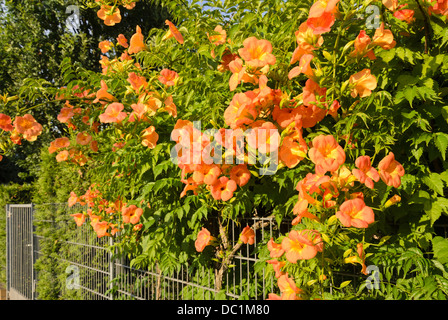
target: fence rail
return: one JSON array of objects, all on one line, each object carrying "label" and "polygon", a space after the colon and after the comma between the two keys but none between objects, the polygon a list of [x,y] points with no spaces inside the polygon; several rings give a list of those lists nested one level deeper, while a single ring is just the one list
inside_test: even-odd
[{"label": "fence rail", "polygon": [[[76,227],[70,214],[78,212],[83,208],[76,207],[70,208],[65,204],[56,204],[36,205],[6,205],[7,223],[8,260],[7,289],[11,299],[38,299],[45,298],[45,291],[59,290],[59,298],[91,300],[120,299],[150,300],[213,299],[218,292],[215,288],[215,269],[204,267],[196,269],[184,264],[174,271],[161,270],[157,264],[143,270],[130,267],[129,260],[124,258],[114,259],[107,246],[112,244],[112,238],[98,238],[95,232],[85,224],[81,227]],[[264,219],[265,226],[257,231],[254,246],[244,245],[234,258],[232,267],[228,269],[224,277],[223,293],[229,299],[247,298],[252,299],[265,299],[273,289],[273,275],[268,276],[264,269],[254,273],[254,265],[258,260],[254,249],[269,237],[276,236],[275,221],[265,218],[253,218],[251,223]],[[236,243],[241,231],[239,226],[232,223],[229,241]],[[42,287],[45,278],[57,279],[55,288]],[[58,253],[56,257],[45,247],[58,245]]]}]

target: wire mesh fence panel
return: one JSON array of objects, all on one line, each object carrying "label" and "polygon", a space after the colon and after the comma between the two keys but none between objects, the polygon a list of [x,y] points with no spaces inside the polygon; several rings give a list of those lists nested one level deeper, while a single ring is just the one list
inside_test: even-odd
[{"label": "wire mesh fence panel", "polygon": [[[273,272],[267,272],[265,263],[259,263],[258,253],[259,249],[265,247],[270,238],[278,236],[280,229],[273,218],[251,218],[238,223],[230,223],[229,228],[229,246],[232,247],[238,243],[240,234],[244,226],[259,223],[262,227],[256,231],[254,245],[244,244],[231,260],[223,278],[221,290],[216,289],[216,281],[218,264],[198,267],[194,268],[187,264],[180,265],[177,269],[169,271],[160,269],[158,265],[153,265],[144,270],[140,270],[130,267],[130,260],[115,261],[115,269],[114,290],[115,298],[120,299],[205,300],[215,299],[216,297],[228,299],[266,299],[273,290],[275,278]],[[290,224],[285,221],[281,229],[287,229]]]},{"label": "wire mesh fence panel", "polygon": [[[292,222],[284,220],[279,224],[272,218],[253,217],[237,222],[231,222],[227,227],[229,248],[240,246],[226,265],[222,278],[218,277],[222,261],[216,259],[212,262],[196,264],[180,264],[164,271],[158,263],[151,264],[143,270],[131,267],[130,257],[116,257],[109,250],[113,244],[113,238],[107,237],[99,238],[88,222],[79,227],[74,223],[72,214],[86,211],[87,207],[78,204],[70,208],[67,204],[52,204],[36,205],[6,205],[7,249],[7,290],[11,299],[66,299],[99,300],[113,299],[120,300],[200,300],[223,299],[243,299],[264,300],[277,286],[277,280],[273,271],[266,260],[269,255],[266,245],[271,238],[276,238],[289,232]],[[342,271],[333,271],[338,284],[347,280],[364,281],[357,275],[356,266],[348,266]],[[240,235],[246,225],[255,226],[254,244],[241,244]],[[447,225],[437,225],[439,234],[447,234]],[[332,289],[331,284],[328,290],[331,295]]]},{"label": "wire mesh fence panel", "polygon": [[[186,263],[173,270],[160,270],[158,263],[143,270],[130,267],[130,260],[125,258],[113,259],[107,248],[111,243],[108,237],[99,238],[87,223],[78,228],[73,221],[72,214],[85,211],[86,207],[76,205],[70,208],[67,204],[45,204],[35,206],[34,224],[37,228],[33,240],[34,251],[32,261],[37,261],[37,268],[31,272],[36,280],[52,277],[57,278],[59,283],[51,290],[38,285],[37,298],[48,299],[47,292],[57,292],[58,298],[69,299],[99,300],[104,299],[167,300],[203,300],[214,299],[219,292],[221,298],[234,299],[266,299],[268,293],[272,292],[274,279],[272,273],[268,275],[264,267],[257,267],[259,248],[264,247],[270,238],[279,234],[280,229],[271,218],[251,218],[238,223],[232,223],[229,227],[229,246],[236,245],[243,227],[259,222],[263,226],[256,231],[254,245],[244,244],[231,260],[223,276],[221,291],[216,288],[217,268],[219,264],[201,266],[194,268]],[[57,255],[53,253],[57,245]]]},{"label": "wire mesh fence panel", "polygon": [[33,251],[33,230],[32,215],[33,209],[31,204],[27,205],[6,205],[7,247],[7,289],[11,299],[34,299]]},{"label": "wire mesh fence panel", "polygon": [[[95,232],[88,226],[78,227],[74,224],[72,214],[84,211],[88,208],[77,204],[71,208],[66,204],[46,204],[36,206],[36,215],[35,224],[37,228],[36,238],[40,249],[36,253],[42,266],[37,273],[37,277],[45,275],[50,268],[54,268],[53,273],[58,279],[59,298],[67,299],[98,300],[110,299],[109,292],[111,279],[110,266],[110,254],[107,248],[108,238],[98,238]],[[54,255],[54,245],[57,245],[57,255]]]},{"label": "wire mesh fence panel", "polygon": [[[272,271],[267,273],[266,263],[259,263],[259,250],[265,247],[270,238],[275,237],[289,228],[290,224],[285,222],[278,226],[274,219],[253,217],[236,223],[232,222],[228,226],[229,248],[237,245],[242,229],[247,225],[259,224],[255,234],[254,244],[243,244],[226,266],[220,285],[216,282],[220,261],[197,267],[187,264],[182,264],[170,270],[161,270],[159,264],[150,265],[144,270],[131,268],[129,258],[113,258],[108,248],[113,238],[107,237],[99,238],[87,222],[78,228],[73,220],[72,214],[86,211],[87,207],[77,205],[70,207],[66,204],[45,204],[35,206],[34,223],[36,230],[33,243],[36,267],[32,274],[38,281],[36,299],[72,299],[95,300],[111,299],[158,300],[206,300],[218,298],[233,299],[265,299],[273,289],[275,279]],[[57,279],[51,288],[48,284],[50,279]]]}]

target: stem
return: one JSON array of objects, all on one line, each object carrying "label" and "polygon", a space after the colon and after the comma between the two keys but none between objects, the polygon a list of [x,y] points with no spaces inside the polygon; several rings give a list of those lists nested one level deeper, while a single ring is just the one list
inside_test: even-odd
[{"label": "stem", "polygon": [[226,250],[227,250],[229,246],[226,231],[223,225],[220,216],[218,219],[219,228],[219,232],[222,240],[223,245],[223,249]]},{"label": "stem", "polygon": [[114,12],[117,7],[117,4],[118,0],[115,0],[114,5],[112,6],[110,11],[109,12],[110,15],[113,15]]},{"label": "stem", "polygon": [[[52,100],[48,100],[42,103],[34,105],[26,109],[22,110],[19,111],[23,113],[24,113],[46,104],[49,103],[60,102],[63,100],[59,99],[56,99]],[[93,102],[94,98],[81,97],[83,98],[70,98],[65,100],[92,100]]]},{"label": "stem", "polygon": [[[340,40],[343,27],[345,23],[346,15],[344,15],[344,17],[338,29],[338,32],[337,36],[333,50],[333,81],[332,85],[334,89],[334,87],[336,82],[336,69],[338,62],[337,56],[337,52]],[[342,88],[339,88],[338,93],[338,100],[341,101],[342,94],[341,89]],[[334,94],[333,92],[333,98],[334,96],[335,92]]]},{"label": "stem", "polygon": [[424,19],[425,39],[425,54],[429,54],[429,50],[432,45],[432,40],[430,35],[431,29],[430,31],[430,26],[427,15],[426,14],[421,5],[419,0],[416,0],[416,2],[422,15]]},{"label": "stem", "polygon": [[[232,248],[230,252],[224,257],[222,261],[219,269],[215,276],[215,290],[219,292],[222,288],[222,283],[224,274],[228,267],[232,261],[235,254],[240,249],[243,244],[243,241],[238,241]],[[224,249],[226,252],[229,247],[229,244],[227,236],[224,228],[220,219],[218,220],[219,226],[219,230],[222,240]],[[255,231],[270,224],[271,222],[258,221],[250,227]]]},{"label": "stem", "polygon": [[336,37],[335,45],[333,51],[333,56],[334,54],[333,61],[333,80],[335,80],[336,76],[336,67],[337,63],[336,58],[336,51],[338,47],[340,39],[341,33],[341,29],[339,26],[338,32],[337,39]]},{"label": "stem", "polygon": [[[321,276],[325,275],[324,274],[325,267],[324,260],[324,253],[325,249],[323,249],[322,252],[322,257],[321,261],[322,265],[322,269]],[[321,296],[322,300],[324,300],[323,283],[324,280],[323,279],[319,279],[319,281],[321,292]]]},{"label": "stem", "polygon": [[156,295],[155,300],[160,300],[161,296],[161,280],[162,272],[159,266],[159,264],[160,263],[156,262],[156,273],[158,274],[157,276],[156,291]]}]

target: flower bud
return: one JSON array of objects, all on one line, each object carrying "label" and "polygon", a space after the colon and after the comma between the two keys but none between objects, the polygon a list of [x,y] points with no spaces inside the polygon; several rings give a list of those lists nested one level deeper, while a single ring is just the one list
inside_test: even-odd
[{"label": "flower bud", "polygon": [[388,200],[386,202],[384,206],[386,208],[387,208],[401,201],[401,197],[399,195],[395,195],[393,196]]}]

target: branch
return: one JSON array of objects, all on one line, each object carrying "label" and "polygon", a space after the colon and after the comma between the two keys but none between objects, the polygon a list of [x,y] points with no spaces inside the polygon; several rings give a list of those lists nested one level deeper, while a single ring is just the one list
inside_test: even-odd
[{"label": "branch", "polygon": [[422,15],[424,19],[424,23],[425,27],[424,26],[425,32],[425,53],[428,54],[430,49],[432,46],[432,41],[430,33],[431,33],[430,25],[428,17],[422,7],[419,0],[416,0],[416,2]]},{"label": "branch", "polygon": [[[219,270],[215,278],[215,290],[219,291],[222,287],[222,281],[224,273],[232,261],[236,253],[241,247],[244,243],[242,241],[238,241],[232,248],[229,254],[225,256],[222,262]],[[220,220],[219,221],[219,230],[223,241],[224,249],[227,250],[228,246],[228,240],[224,229]],[[253,224],[251,228],[255,231],[270,224],[271,224],[271,220],[264,222],[261,220]],[[267,218],[274,218],[271,216]]]}]

